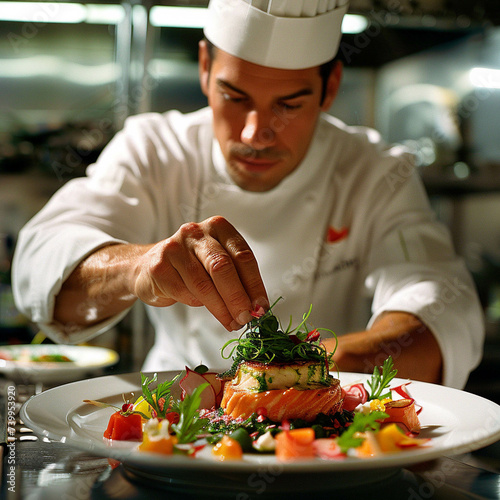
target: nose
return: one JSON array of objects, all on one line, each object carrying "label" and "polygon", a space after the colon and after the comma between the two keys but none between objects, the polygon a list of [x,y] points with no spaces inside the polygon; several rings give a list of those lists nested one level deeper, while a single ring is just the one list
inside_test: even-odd
[{"label": "nose", "polygon": [[260,115],[257,110],[252,110],[247,113],[244,126],[241,132],[241,142],[257,150],[266,148],[274,144],[276,135],[271,125],[271,121],[264,118],[262,112]]}]

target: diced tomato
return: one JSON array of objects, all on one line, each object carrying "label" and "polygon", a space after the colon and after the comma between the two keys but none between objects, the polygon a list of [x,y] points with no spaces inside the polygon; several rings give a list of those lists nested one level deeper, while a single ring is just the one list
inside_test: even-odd
[{"label": "diced tomato", "polygon": [[220,461],[231,460],[241,460],[243,456],[243,451],[241,446],[239,442],[229,436],[225,435],[214,447],[212,450],[212,454]]},{"label": "diced tomato", "polygon": [[313,428],[301,428],[297,429],[287,430],[276,435],[276,448],[275,453],[278,460],[285,461],[289,461],[299,459],[311,458],[315,456],[315,450],[313,445],[315,438],[315,434]]},{"label": "diced tomato", "polygon": [[104,437],[108,439],[117,440],[140,441],[142,440],[142,417],[138,414],[122,414],[119,410],[111,415],[106,431],[104,433]]}]

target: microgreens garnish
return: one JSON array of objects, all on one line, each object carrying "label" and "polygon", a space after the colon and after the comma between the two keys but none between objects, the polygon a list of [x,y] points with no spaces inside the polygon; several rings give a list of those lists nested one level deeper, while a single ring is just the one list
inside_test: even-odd
[{"label": "microgreens garnish", "polygon": [[[306,323],[311,313],[312,305],[303,317],[302,322],[295,328],[291,328],[292,319],[286,329],[283,329],[279,321],[274,314],[272,310],[279,299],[265,312],[260,308],[252,313],[252,318],[239,338],[229,340],[221,349],[222,357],[226,359],[233,358],[233,366],[221,376],[229,376],[235,373],[238,365],[244,361],[252,361],[264,363],[281,363],[301,361],[325,361],[328,370],[332,363],[333,351],[328,353],[320,338],[320,330],[328,331],[336,338],[335,333],[330,330],[323,328],[308,329]],[[227,356],[223,353],[230,344],[235,344]]]},{"label": "microgreens garnish", "polygon": [[375,366],[372,377],[367,383],[370,388],[370,392],[368,398],[368,400],[389,398],[392,395],[390,390],[384,393],[382,392],[387,389],[390,383],[397,374],[397,369],[393,369],[393,361],[391,355],[384,361],[381,371],[379,366]]},{"label": "microgreens garnish", "polygon": [[347,429],[337,439],[337,443],[340,448],[342,453],[346,453],[349,448],[355,448],[360,446],[363,442],[364,438],[358,434],[369,431],[377,431],[380,427],[380,422],[377,422],[390,416],[382,411],[372,411],[372,412],[365,414],[361,412],[355,414],[352,422]]}]

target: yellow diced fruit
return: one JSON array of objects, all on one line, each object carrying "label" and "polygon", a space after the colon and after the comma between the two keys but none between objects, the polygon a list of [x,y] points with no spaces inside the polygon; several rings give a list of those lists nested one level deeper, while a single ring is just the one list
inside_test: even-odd
[{"label": "yellow diced fruit", "polygon": [[392,452],[401,451],[401,449],[398,445],[406,436],[395,423],[388,425],[382,429],[377,433],[377,440],[379,444],[380,448],[383,452]]},{"label": "yellow diced fruit", "polygon": [[241,446],[239,442],[226,435],[212,448],[212,453],[219,461],[232,460],[238,460],[242,459],[243,455],[243,451]]},{"label": "yellow diced fruit", "polygon": [[382,411],[382,413],[385,409],[385,404],[390,401],[392,401],[392,399],[390,398],[386,398],[382,400],[376,399],[370,401],[370,410],[373,411]]},{"label": "yellow diced fruit", "polygon": [[392,423],[380,430],[377,434],[377,440],[381,450],[385,452],[398,452],[405,448],[412,447],[421,446],[428,442],[428,439],[415,438],[407,435],[403,432],[397,424]]},{"label": "yellow diced fruit", "polygon": [[138,398],[134,404],[134,411],[140,412],[145,415],[149,418],[152,418],[151,412],[152,408],[146,400],[145,400],[142,396]]},{"label": "yellow diced fruit", "polygon": [[145,452],[157,453],[167,455],[171,455],[173,452],[173,448],[177,441],[177,439],[173,436],[157,438],[150,438],[147,434],[143,434],[143,442],[139,446],[139,450]]}]

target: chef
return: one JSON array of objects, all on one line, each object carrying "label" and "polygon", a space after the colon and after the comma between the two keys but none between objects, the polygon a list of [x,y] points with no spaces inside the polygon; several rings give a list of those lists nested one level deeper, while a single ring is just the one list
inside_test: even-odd
[{"label": "chef", "polygon": [[447,230],[436,221],[410,157],[402,147],[385,145],[375,130],[352,127],[325,113],[336,97],[343,68],[336,58],[346,6],[343,2],[235,0],[211,0],[204,39],[199,46],[200,83],[210,106],[193,113],[149,113],[129,118],[84,178],[70,180],[20,232],[13,268],[14,290],[18,306],[56,343],[81,343],[105,331],[122,319],[136,300],[143,301],[155,330],[155,343],[145,362],[144,370],[178,369],[200,364],[223,368],[230,362],[221,358],[220,347],[251,319],[251,311],[260,306],[266,308],[281,296],[273,310],[287,327],[290,317],[296,325],[312,305],[309,325],[335,331],[339,342],[327,331],[323,336],[340,370],[369,372],[391,354],[401,376],[462,387],[480,359],[484,332],[481,311],[470,275],[453,250]]}]

